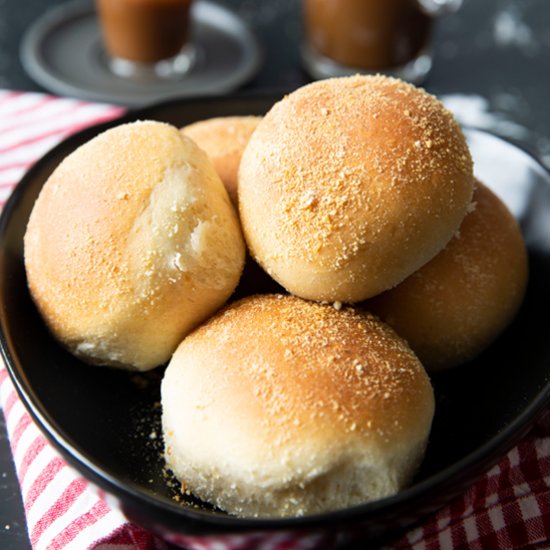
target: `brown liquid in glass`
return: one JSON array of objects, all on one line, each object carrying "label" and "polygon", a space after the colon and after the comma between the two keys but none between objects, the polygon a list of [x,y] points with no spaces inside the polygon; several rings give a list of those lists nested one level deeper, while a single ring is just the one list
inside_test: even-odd
[{"label": "brown liquid in glass", "polygon": [[432,18],[420,10],[415,0],[304,0],[304,20],[307,39],[315,51],[341,64],[351,67],[370,69],[386,69],[403,65],[415,58],[429,43],[432,25]]},{"label": "brown liquid in glass", "polygon": [[173,57],[179,53],[188,40],[189,14],[192,0],[95,0],[101,22],[104,42],[108,53],[114,57],[142,63],[152,63]]}]

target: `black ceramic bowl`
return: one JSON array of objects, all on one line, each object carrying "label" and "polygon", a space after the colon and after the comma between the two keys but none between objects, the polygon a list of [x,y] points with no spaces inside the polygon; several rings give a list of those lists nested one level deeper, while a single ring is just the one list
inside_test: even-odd
[{"label": "black ceramic bowl", "polygon": [[[149,118],[170,122],[178,126],[213,116],[264,113],[275,98],[208,99],[167,102],[129,115],[120,120],[88,129],[64,141],[36,164],[20,183],[3,211],[0,227],[0,333],[2,352],[18,392],[35,421],[66,460],[115,502],[129,519],[171,541],[193,545],[193,541],[216,540],[230,548],[233,534],[241,534],[262,542],[281,535],[298,544],[305,539],[330,547],[349,537],[367,541],[412,524],[465,489],[524,434],[550,399],[550,345],[545,320],[550,306],[550,175],[530,156],[510,143],[478,130],[465,129],[476,164],[476,175],[500,195],[519,219],[529,248],[531,275],[525,302],[515,321],[494,345],[470,364],[432,376],[437,402],[436,416],[425,460],[412,485],[396,496],[338,512],[297,519],[239,519],[218,512],[189,499],[178,503],[164,475],[160,439],[150,439],[151,432],[159,430],[159,385],[163,369],[140,375],[84,365],[59,347],[47,331],[30,298],[26,283],[23,258],[23,235],[34,200],[51,171],[73,149],[114,124],[129,120]],[[260,291],[265,278],[248,273],[245,283]]]}]

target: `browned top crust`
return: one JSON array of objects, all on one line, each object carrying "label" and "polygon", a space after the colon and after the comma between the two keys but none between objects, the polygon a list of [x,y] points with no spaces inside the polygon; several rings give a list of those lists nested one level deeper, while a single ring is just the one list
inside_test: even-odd
[{"label": "browned top crust", "polygon": [[291,292],[312,299],[357,301],[392,287],[421,266],[443,248],[458,227],[470,204],[473,187],[472,161],[465,138],[453,116],[435,97],[403,81],[381,76],[357,76],[320,81],[300,88],[275,105],[259,124],[244,153],[241,163],[239,187],[241,220],[247,241],[257,261]]}]

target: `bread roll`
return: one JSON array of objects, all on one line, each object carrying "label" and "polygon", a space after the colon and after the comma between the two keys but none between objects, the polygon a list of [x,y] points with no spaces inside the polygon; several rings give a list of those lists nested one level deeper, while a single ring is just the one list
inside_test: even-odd
[{"label": "bread roll", "polygon": [[192,138],[208,155],[212,161],[215,168],[225,186],[234,205],[238,204],[237,186],[238,182],[238,169],[243,151],[251,135],[262,118],[258,116],[228,116],[224,117],[217,117],[199,121],[186,126],[181,129],[184,134]]},{"label": "bread roll", "polygon": [[495,339],[514,317],[523,299],[528,277],[528,267],[526,250],[518,224],[502,201],[487,187],[478,182],[474,197],[474,209],[465,218],[458,233],[434,259],[395,288],[368,301],[364,306],[393,326],[398,333],[406,339],[428,370],[443,369],[459,365],[475,357]]},{"label": "bread roll", "polygon": [[473,187],[472,161],[465,138],[453,117],[438,100],[421,90],[396,79],[380,76],[356,76],[319,81],[298,89],[276,104],[259,123],[243,154],[239,175],[239,205],[243,230],[252,254],[268,273],[290,292],[305,298],[330,301],[360,301],[394,286],[427,262],[443,248],[458,228],[471,202]]},{"label": "bread roll", "polygon": [[372,316],[283,295],[264,295],[245,298],[216,315],[188,336],[178,348],[168,366],[162,382],[163,425],[166,462],[188,491],[234,515],[271,517],[298,516],[348,507],[394,494],[409,482],[423,455],[435,410],[431,384],[421,364],[405,343],[389,327]]},{"label": "bread roll", "polygon": [[224,188],[205,153],[171,126],[159,122],[143,121],[119,126],[103,133],[74,151],[56,168],[44,186],[31,214],[24,241],[25,262],[31,294],[51,331],[72,353],[88,362],[145,370],[166,362],[186,333],[224,303],[237,285],[244,261],[244,245],[237,217]]}]

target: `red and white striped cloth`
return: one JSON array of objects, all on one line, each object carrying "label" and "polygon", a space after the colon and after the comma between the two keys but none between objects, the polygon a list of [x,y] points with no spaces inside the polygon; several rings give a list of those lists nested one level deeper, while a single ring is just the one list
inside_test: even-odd
[{"label": "red and white striped cloth", "polygon": [[[385,548],[394,550],[413,550],[550,548],[550,409],[525,439],[465,493],[418,526]],[[72,470],[49,444],[32,421],[18,397],[4,366],[0,364],[0,401],[5,417],[13,455],[23,497],[31,545],[38,550],[84,549],[107,550],[165,550],[172,547],[139,527],[129,523],[120,512],[109,507],[86,482]],[[117,117],[124,109],[112,105],[98,104],[34,93],[22,93],[0,90],[0,206],[4,203],[13,188],[33,162],[68,135],[86,126]],[[227,537],[211,540],[185,536],[178,541],[192,550],[281,550],[321,548],[333,548],[334,540],[289,534],[249,539]]]}]

